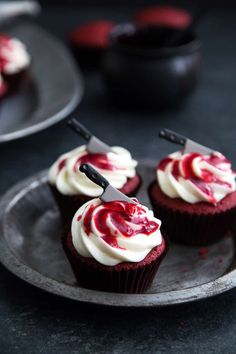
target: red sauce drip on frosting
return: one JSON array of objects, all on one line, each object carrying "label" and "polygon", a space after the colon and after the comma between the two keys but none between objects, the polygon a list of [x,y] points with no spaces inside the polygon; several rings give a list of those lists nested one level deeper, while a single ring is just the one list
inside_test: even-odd
[{"label": "red sauce drip on frosting", "polygon": [[208,196],[210,202],[214,204],[218,201],[214,198],[214,194],[210,186],[203,181],[194,178],[190,178],[191,182],[202,192],[206,195]]},{"label": "red sauce drip on frosting", "polygon": [[96,207],[97,206],[91,205],[90,205],[86,213],[84,218],[83,223],[85,230],[86,234],[89,235],[91,231],[91,226],[92,216],[93,212]]},{"label": "red sauce drip on frosting", "polygon": [[160,161],[158,167],[157,165],[157,169],[159,169],[163,171],[164,171],[166,167],[173,159],[169,157],[165,158]]},{"label": "red sauce drip on frosting", "polygon": [[[159,224],[154,221],[149,221],[145,215],[144,217],[145,212],[144,208],[139,204],[134,204],[126,202],[114,201],[112,202],[107,202],[97,206],[90,205],[85,215],[83,222],[86,234],[89,236],[92,231],[91,226],[92,219],[97,229],[102,235],[103,240],[111,246],[117,248],[121,248],[118,243],[117,238],[118,233],[122,234],[123,236],[128,238],[134,236],[138,234],[142,234],[149,235],[159,229]],[[109,226],[109,221],[113,226]]]},{"label": "red sauce drip on frosting", "polygon": [[107,154],[95,153],[89,153],[85,155],[84,155],[77,160],[75,165],[74,168],[75,172],[79,166],[85,163],[89,163],[93,165],[93,166],[103,170],[107,170],[112,171],[117,170],[117,167],[112,164],[109,160]]},{"label": "red sauce drip on frosting", "polygon": [[[195,174],[193,170],[192,165],[194,159],[201,156],[200,154],[196,153],[185,155],[187,156],[182,159],[182,168],[184,176],[182,176],[186,179],[189,179],[194,176],[195,176]],[[178,164],[178,159],[177,162]]]},{"label": "red sauce drip on frosting", "polygon": [[4,70],[6,65],[7,65],[8,61],[4,55],[3,54],[2,49],[7,48],[7,49],[11,49],[11,39],[8,37],[2,34],[0,34],[0,70]]},{"label": "red sauce drip on frosting", "polygon": [[208,158],[208,163],[214,166],[218,166],[216,167],[222,170],[225,170],[221,168],[222,163],[223,164],[227,164],[229,165],[231,164],[229,160],[223,156],[218,157],[220,156],[214,155],[212,154],[210,158],[209,160]]},{"label": "red sauce drip on frosting", "polygon": [[177,179],[180,177],[179,162],[178,160],[177,160],[173,162],[172,172],[173,176]]},{"label": "red sauce drip on frosting", "polygon": [[[172,173],[174,177],[178,180],[180,176],[185,179],[190,181],[202,192],[207,195],[210,202],[215,204],[216,202],[213,191],[208,183],[212,183],[226,186],[230,188],[231,184],[227,182],[221,180],[215,176],[212,172],[205,169],[201,169],[201,176],[197,176],[193,168],[193,161],[199,157],[201,161],[205,161],[210,165],[214,167],[223,171],[228,169],[226,165],[228,165],[230,169],[230,161],[226,159],[223,155],[219,156],[214,154],[214,153],[209,156],[203,156],[198,153],[192,153],[187,155],[180,159],[168,157],[160,161],[157,169],[164,171],[167,165],[172,162]],[[181,163],[181,169],[179,168]]]},{"label": "red sauce drip on frosting", "polygon": [[58,164],[58,173],[63,169],[66,164],[66,159],[61,160]]}]

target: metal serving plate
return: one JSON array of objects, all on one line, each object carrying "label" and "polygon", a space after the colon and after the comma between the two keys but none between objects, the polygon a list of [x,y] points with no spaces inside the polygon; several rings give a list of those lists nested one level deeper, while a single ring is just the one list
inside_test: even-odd
[{"label": "metal serving plate", "polygon": [[30,79],[22,85],[16,93],[1,99],[0,104],[0,143],[23,137],[44,129],[52,125],[66,117],[72,112],[81,100],[83,92],[83,84],[81,76],[72,58],[64,46],[58,40],[36,25],[29,23],[22,23],[14,26],[7,31],[11,36],[15,36],[20,39],[25,43],[32,58],[32,63],[29,70]]},{"label": "metal serving plate", "polygon": [[[51,195],[46,182],[46,173],[45,171],[20,183],[11,189],[2,199],[0,205],[1,214],[0,221],[1,232],[0,237],[0,261],[12,272],[24,280],[40,288],[55,294],[79,301],[104,305],[137,307],[170,305],[197,300],[212,296],[233,288],[236,284],[236,278],[235,249],[233,236],[229,236],[212,246],[208,247],[208,255],[198,247],[189,247],[171,244],[169,252],[163,262],[151,287],[147,293],[138,295],[134,294],[119,294],[89,290],[78,286],[64,253],[60,242],[61,224],[57,208]],[[147,199],[146,190],[147,185],[154,177],[154,171],[153,164],[147,161],[140,163],[140,172],[145,182],[138,197],[142,203],[149,204]]]}]

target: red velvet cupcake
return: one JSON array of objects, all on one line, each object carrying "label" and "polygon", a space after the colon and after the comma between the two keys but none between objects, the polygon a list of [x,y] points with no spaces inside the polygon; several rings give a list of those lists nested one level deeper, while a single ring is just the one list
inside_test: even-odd
[{"label": "red velvet cupcake", "polygon": [[0,73],[0,98],[2,98],[7,92],[7,85],[3,79]]},{"label": "red velvet cupcake", "polygon": [[189,26],[192,21],[192,17],[190,13],[183,9],[174,7],[172,6],[161,5],[157,6],[153,6],[143,9],[139,10],[135,15],[135,22],[140,25],[153,25],[178,29],[183,29]]},{"label": "red velvet cupcake", "polygon": [[109,43],[108,36],[115,24],[114,22],[107,20],[96,20],[80,25],[70,32],[69,37],[70,46],[78,62],[84,66],[97,66],[100,62],[102,56],[108,47]]},{"label": "red velvet cupcake", "polygon": [[210,244],[222,238],[227,232],[236,218],[236,197],[235,174],[231,168],[231,164],[222,154],[215,152],[210,155],[202,155],[198,153],[185,154],[181,152],[176,152],[161,161],[157,167],[157,179],[149,186],[149,196],[154,210],[154,214],[160,216],[163,222],[163,226],[172,241],[184,244],[202,246]]},{"label": "red velvet cupcake", "polygon": [[28,69],[30,64],[30,57],[23,43],[19,40],[15,38],[10,38],[4,34],[0,34],[0,72],[2,76],[4,82],[7,87],[7,92],[11,92],[16,90],[22,82],[27,76]]},{"label": "red velvet cupcake", "polygon": [[78,168],[84,163],[89,163],[97,169],[114,187],[118,189],[127,196],[134,197],[138,191],[141,185],[141,178],[136,172],[137,161],[133,160],[130,153],[125,149],[121,147],[113,147],[111,152],[104,154],[89,153],[84,145],[69,152],[63,155],[54,163],[50,169],[48,178],[50,187],[61,212],[61,215],[65,223],[72,220],[75,213],[81,205],[90,200],[101,195],[102,189],[87,178]]},{"label": "red velvet cupcake", "polygon": [[153,217],[153,212],[138,203],[132,203],[121,201],[103,202],[99,199],[93,199],[81,207],[76,213],[73,219],[71,229],[63,238],[63,246],[79,285],[88,288],[98,290],[125,293],[141,293],[145,292],[151,283],[163,258],[167,251],[166,243],[160,231],[161,221]]}]

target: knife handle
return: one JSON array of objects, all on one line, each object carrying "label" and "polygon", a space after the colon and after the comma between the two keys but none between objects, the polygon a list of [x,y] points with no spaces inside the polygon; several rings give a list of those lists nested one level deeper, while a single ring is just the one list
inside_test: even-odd
[{"label": "knife handle", "polygon": [[85,140],[89,141],[93,135],[80,123],[75,119],[73,118],[69,120],[68,119],[67,123],[74,131],[82,136]]},{"label": "knife handle", "polygon": [[97,170],[93,168],[90,164],[82,164],[80,167],[80,171],[86,174],[87,177],[93,182],[101,187],[105,190],[109,185],[109,183],[101,174],[97,172]]},{"label": "knife handle", "polygon": [[167,129],[162,129],[161,131],[160,129],[159,136],[161,138],[163,138],[173,143],[179,144],[181,145],[185,145],[187,138],[179,134],[174,132],[174,131]]}]

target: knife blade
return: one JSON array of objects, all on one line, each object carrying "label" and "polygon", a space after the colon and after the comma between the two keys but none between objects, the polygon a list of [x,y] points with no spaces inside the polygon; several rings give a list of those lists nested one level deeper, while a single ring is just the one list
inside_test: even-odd
[{"label": "knife blade", "polygon": [[185,154],[195,152],[205,155],[212,154],[213,150],[190,139],[171,130],[167,129],[163,129],[159,132],[159,136],[173,143],[174,143],[185,146],[183,151]]},{"label": "knife blade", "polygon": [[91,132],[75,119],[74,118],[69,120],[68,120],[67,124],[77,133],[78,133],[88,142],[86,146],[87,146],[87,150],[91,153],[97,153],[106,154],[110,152],[111,152],[111,147],[103,142],[92,134]]},{"label": "knife blade", "polygon": [[109,184],[100,197],[101,200],[105,202],[116,201],[125,201],[129,203],[136,204],[136,202],[122,193],[111,185],[112,184]]},{"label": "knife blade", "polygon": [[87,177],[93,182],[103,188],[103,192],[101,196],[99,197],[102,201],[106,202],[117,201],[124,201],[130,203],[136,204],[136,202],[122,193],[112,186],[111,185],[99,172],[89,164],[82,164],[80,167],[80,171],[86,174]]},{"label": "knife blade", "polygon": [[184,152],[185,154],[190,153],[196,152],[201,154],[204,155],[209,155],[213,153],[213,150],[200,144],[196,143],[196,142],[189,139],[187,139],[187,140],[184,147]]},{"label": "knife blade", "polygon": [[110,152],[111,152],[111,147],[101,141],[101,140],[94,136],[92,136],[89,141],[87,145],[87,150],[91,153],[99,153],[106,154]]}]

